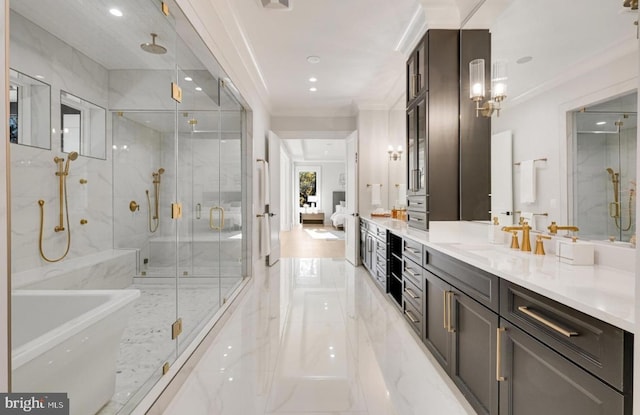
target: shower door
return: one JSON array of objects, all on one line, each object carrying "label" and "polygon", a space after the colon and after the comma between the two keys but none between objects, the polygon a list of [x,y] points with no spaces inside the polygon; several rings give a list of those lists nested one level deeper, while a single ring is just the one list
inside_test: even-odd
[{"label": "shower door", "polygon": [[[209,83],[216,88],[206,92],[210,100],[183,98],[178,117],[178,168],[179,176],[178,199],[182,205],[182,217],[179,221],[178,264],[178,309],[183,325],[183,333],[179,338],[179,352],[188,344],[227,300],[229,291],[236,287],[241,279],[242,261],[242,233],[241,118],[242,112],[237,108],[227,109],[229,100],[221,85]],[[186,72],[179,79],[187,76]]]}]

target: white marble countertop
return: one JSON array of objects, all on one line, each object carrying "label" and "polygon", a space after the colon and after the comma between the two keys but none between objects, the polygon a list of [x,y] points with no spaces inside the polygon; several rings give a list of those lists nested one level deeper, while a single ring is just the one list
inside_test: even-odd
[{"label": "white marble countertop", "polygon": [[575,266],[559,262],[556,256],[552,254],[541,256],[510,249],[508,246],[489,244],[487,236],[487,225],[473,222],[432,222],[428,232],[411,229],[403,222],[390,218],[362,218],[390,230],[397,235],[409,238],[426,246],[547,297],[632,333],[635,331],[634,299],[635,273],[601,265],[583,266]]}]

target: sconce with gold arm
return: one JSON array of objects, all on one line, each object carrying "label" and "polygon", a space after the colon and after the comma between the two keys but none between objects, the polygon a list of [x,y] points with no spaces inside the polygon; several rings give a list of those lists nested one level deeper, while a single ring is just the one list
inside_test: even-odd
[{"label": "sconce with gold arm", "polygon": [[506,98],[507,88],[507,68],[506,61],[501,60],[494,62],[492,69],[491,84],[491,99],[481,104],[485,97],[485,59],[476,59],[469,62],[470,86],[470,99],[476,103],[476,116],[491,117],[494,111],[499,115],[501,107],[501,102]]}]

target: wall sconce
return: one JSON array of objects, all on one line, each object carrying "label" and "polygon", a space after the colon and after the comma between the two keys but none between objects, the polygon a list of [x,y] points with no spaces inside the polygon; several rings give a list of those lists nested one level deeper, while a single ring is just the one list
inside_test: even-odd
[{"label": "wall sconce", "polygon": [[491,99],[485,102],[481,106],[480,102],[485,98],[485,63],[484,59],[476,59],[469,62],[470,84],[470,99],[476,103],[476,115],[478,118],[480,114],[485,117],[491,117],[495,110],[498,117],[501,109],[500,104],[506,97],[507,87],[507,68],[506,61],[496,61],[493,65],[492,69],[491,88]]},{"label": "wall sconce", "polygon": [[389,160],[397,161],[402,159],[401,158],[402,150],[402,146],[398,146],[396,151],[393,150],[393,146],[389,144],[388,148]]}]

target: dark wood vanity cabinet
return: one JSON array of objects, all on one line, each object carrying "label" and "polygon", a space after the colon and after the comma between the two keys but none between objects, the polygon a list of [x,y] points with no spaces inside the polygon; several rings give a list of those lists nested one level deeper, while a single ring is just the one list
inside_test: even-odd
[{"label": "dark wood vanity cabinet", "polygon": [[[499,321],[498,314],[485,306],[452,284],[462,280],[476,277],[472,272],[461,271],[466,274],[460,279],[451,277],[449,272],[427,265],[425,272],[425,327],[423,341],[436,359],[444,368],[478,414],[498,414],[498,383],[495,376],[496,354],[496,332]],[[458,261],[451,260],[444,256],[429,254],[429,259],[439,262],[441,258],[454,264]]]},{"label": "dark wood vanity cabinet", "polygon": [[[407,182],[408,186],[407,197],[408,222],[411,227],[427,230],[429,220],[489,219],[490,120],[475,118],[474,104],[468,97],[468,66],[470,59],[485,58],[490,64],[490,36],[488,30],[473,30],[467,31],[435,29],[427,31],[407,62]],[[416,72],[421,64],[425,65],[423,77]]]}]

